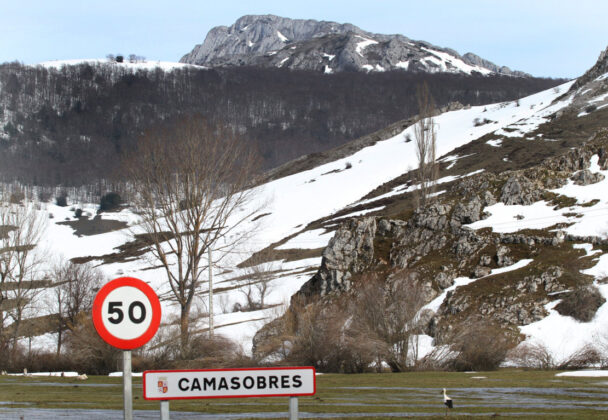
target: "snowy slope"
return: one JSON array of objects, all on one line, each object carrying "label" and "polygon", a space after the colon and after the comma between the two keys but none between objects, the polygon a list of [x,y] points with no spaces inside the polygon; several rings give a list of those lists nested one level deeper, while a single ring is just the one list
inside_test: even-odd
[{"label": "snowy slope", "polygon": [[[359,202],[362,197],[379,186],[401,175],[416,165],[414,142],[405,142],[407,135],[413,137],[413,127],[408,127],[405,131],[389,139],[364,148],[349,156],[315,168],[273,181],[257,188],[254,192],[258,204],[268,203],[260,213],[271,213],[240,227],[246,231],[255,228],[255,235],[238,249],[226,257],[216,269],[214,285],[219,288],[236,286],[234,278],[247,273],[243,270],[234,269],[235,265],[256,251],[289,236],[294,235],[282,248],[323,248],[331,237],[322,230],[304,231],[307,224]],[[445,155],[462,145],[489,133],[502,133],[504,128],[516,129],[522,134],[534,129],[549,116],[569,104],[569,99],[552,104],[553,100],[569,89],[571,83],[512,102],[476,107],[445,113],[435,118],[438,131],[438,155]],[[138,233],[137,217],[128,210],[113,214],[103,214],[102,217],[128,222],[131,228],[92,236],[76,237],[70,227],[55,223],[73,217],[69,209],[47,204],[44,211],[54,214],[54,219],[50,220],[43,247],[53,250],[54,259],[61,255],[66,258],[98,256],[115,252],[115,247],[128,241],[132,232]],[[252,336],[262,324],[281,314],[281,306],[259,311],[230,313],[234,303],[244,301],[242,293],[236,289],[215,294],[214,308],[216,331],[238,340],[246,351],[250,350]],[[130,262],[99,265],[109,278],[127,275],[143,279],[154,287],[163,300],[163,323],[176,318],[178,311],[167,299],[169,292],[162,270],[150,268],[155,265],[151,259],[141,258]],[[273,282],[273,290],[267,302],[278,305],[287,305],[291,296],[308,280],[320,263],[320,257],[293,262],[275,261],[272,268],[285,270]],[[202,293],[194,306],[206,310],[206,294]],[[475,126],[475,120],[486,118],[494,123]],[[488,209],[497,215],[493,221],[499,224],[500,208]],[[51,342],[52,334],[38,340],[39,345]],[[228,265],[235,271],[221,274]],[[501,142],[508,142],[510,137],[504,134]],[[202,323],[196,326],[201,329],[207,326]],[[556,213],[554,217],[567,217]],[[450,155],[450,160],[458,159]]]}]

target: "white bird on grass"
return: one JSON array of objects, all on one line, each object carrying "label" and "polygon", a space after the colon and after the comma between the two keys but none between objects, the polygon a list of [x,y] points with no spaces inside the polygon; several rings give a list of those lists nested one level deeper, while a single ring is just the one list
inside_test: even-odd
[{"label": "white bird on grass", "polygon": [[447,417],[448,410],[453,408],[453,399],[446,394],[446,390],[444,387],[443,389],[444,403],[446,407],[446,415]]}]

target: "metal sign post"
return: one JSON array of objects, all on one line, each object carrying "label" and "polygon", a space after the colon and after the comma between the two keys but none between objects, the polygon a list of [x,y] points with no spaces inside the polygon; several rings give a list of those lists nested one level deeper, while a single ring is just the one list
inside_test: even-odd
[{"label": "metal sign post", "polygon": [[124,420],[133,420],[132,403],[132,374],[131,369],[132,365],[131,360],[131,350],[123,351],[123,390],[124,412]]},{"label": "metal sign post", "polygon": [[291,396],[293,397],[289,397],[289,420],[298,420],[298,399],[299,398]]},{"label": "metal sign post", "polygon": [[169,404],[169,400],[164,400],[160,402],[160,419],[163,420],[170,420]]}]

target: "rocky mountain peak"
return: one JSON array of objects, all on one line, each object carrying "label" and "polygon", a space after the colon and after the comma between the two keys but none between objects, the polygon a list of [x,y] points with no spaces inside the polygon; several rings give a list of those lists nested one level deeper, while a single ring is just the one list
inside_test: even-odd
[{"label": "rocky mountain peak", "polygon": [[603,51],[601,52],[595,65],[592,67],[571,86],[571,91],[575,90],[588,83],[595,80],[608,73],[608,47]]},{"label": "rocky mountain peak", "polygon": [[182,57],[181,62],[212,67],[228,67],[245,65],[263,67],[278,67],[329,73],[346,70],[353,71],[377,72],[397,69],[405,71],[435,73],[439,72],[488,75],[497,74],[524,77],[530,75],[499,66],[470,52],[461,57],[455,50],[435,46],[425,41],[414,41],[402,35],[387,35],[370,33],[348,23],[342,24],[334,22],[285,18],[273,15],[247,15],[240,18],[231,26],[217,26],[210,31],[202,44],[196,45],[191,52]]},{"label": "rocky mountain peak", "polygon": [[343,33],[363,33],[360,29],[350,24],[340,24],[333,22],[297,19],[291,19],[273,15],[245,15],[240,18],[231,26],[220,26],[212,28],[202,44],[197,45],[190,53],[185,55],[180,61],[187,63],[196,63],[200,65],[216,66],[221,63],[223,58],[232,58],[231,62],[240,57],[246,58],[261,55],[281,49],[287,45],[320,37],[330,34]]}]

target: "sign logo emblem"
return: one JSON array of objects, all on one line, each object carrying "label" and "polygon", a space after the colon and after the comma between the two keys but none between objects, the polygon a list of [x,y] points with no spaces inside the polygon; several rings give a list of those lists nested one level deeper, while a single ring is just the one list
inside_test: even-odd
[{"label": "sign logo emblem", "polygon": [[168,381],[167,377],[159,377],[158,380],[158,391],[161,393],[166,394],[168,391]]}]

